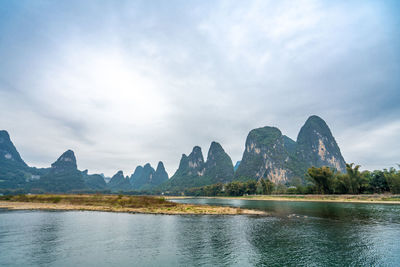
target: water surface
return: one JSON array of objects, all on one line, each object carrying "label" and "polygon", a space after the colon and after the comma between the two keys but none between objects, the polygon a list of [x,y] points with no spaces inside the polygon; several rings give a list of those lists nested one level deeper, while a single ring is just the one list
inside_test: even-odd
[{"label": "water surface", "polygon": [[80,211],[0,211],[0,266],[108,266],[112,265],[127,266],[286,266],[400,266],[400,205],[294,202],[258,201],[218,199],[186,199],[176,201],[181,202],[237,206],[265,210],[272,215],[267,217],[259,216],[161,215],[149,215]]}]

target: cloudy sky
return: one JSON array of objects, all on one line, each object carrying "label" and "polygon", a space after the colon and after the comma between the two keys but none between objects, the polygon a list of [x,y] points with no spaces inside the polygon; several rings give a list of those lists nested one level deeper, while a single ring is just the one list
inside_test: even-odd
[{"label": "cloudy sky", "polygon": [[369,169],[389,167],[400,163],[400,1],[310,1],[49,1],[22,1],[0,1],[0,128],[7,130],[25,161],[31,166],[48,167],[65,150],[74,149],[80,170],[111,175],[121,168],[126,174],[132,173],[135,167],[149,162],[154,166],[161,159],[170,175],[175,172],[182,153],[189,153],[194,145],[201,146],[205,157],[211,141],[219,141],[235,162],[241,158],[246,137],[250,129],[267,125],[279,127],[283,133],[295,139],[299,130],[309,115],[317,114],[327,121],[347,162],[355,162]]}]

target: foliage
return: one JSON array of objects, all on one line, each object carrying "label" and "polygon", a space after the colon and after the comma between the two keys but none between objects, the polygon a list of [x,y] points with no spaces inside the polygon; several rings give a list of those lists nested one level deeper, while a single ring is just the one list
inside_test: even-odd
[{"label": "foliage", "polygon": [[371,193],[378,193],[389,192],[390,190],[389,186],[385,177],[385,173],[384,172],[379,170],[376,170],[371,173],[370,174],[369,189]]},{"label": "foliage", "polygon": [[316,193],[331,194],[352,194],[375,193],[382,193],[389,192],[395,194],[400,194],[400,172],[393,168],[381,171],[376,170],[372,172],[368,171],[359,172],[360,165],[356,165],[352,164],[346,164],[346,173],[335,172],[327,167],[316,168],[314,167],[308,169],[308,174],[315,188]]},{"label": "foliage", "polygon": [[185,195],[192,196],[241,196],[246,194],[251,195],[256,193],[257,189],[257,183],[253,180],[254,181],[242,182],[237,181],[228,183],[224,185],[221,183],[206,186],[187,189],[184,192]]},{"label": "foliage", "polygon": [[333,187],[335,175],[333,170],[329,167],[324,166],[319,168],[313,167],[309,168],[308,171],[308,177],[315,185],[317,189],[317,192],[323,194],[329,194],[333,193]]},{"label": "foliage", "polygon": [[274,183],[267,179],[268,180],[261,178],[258,183],[259,191],[260,194],[266,195],[271,194],[274,188]]},{"label": "foliage", "polygon": [[377,193],[382,193],[389,192],[395,194],[400,194],[400,172],[393,168],[387,170],[370,172],[366,171],[361,172],[359,165],[352,164],[346,164],[347,173],[341,173],[332,168],[325,166],[319,168],[313,167],[309,168],[307,172],[309,183],[304,185],[300,180],[294,179],[292,184],[285,185],[283,184],[275,184],[269,180],[261,178],[257,182],[253,179],[244,182],[240,181],[234,181],[225,185],[219,184],[202,187],[193,188],[185,190],[184,194],[194,196],[241,196],[247,194],[260,194],[264,195],[275,194],[354,194]]},{"label": "foliage", "polygon": [[388,185],[390,189],[390,192],[394,194],[400,194],[400,170],[396,170],[395,168],[391,168],[388,170],[384,169],[384,175],[386,179]]},{"label": "foliage", "polygon": [[364,187],[365,182],[364,177],[360,172],[359,169],[362,166],[358,165],[354,166],[354,162],[350,164],[346,164],[346,172],[347,172],[344,176],[348,181],[348,193],[353,194],[357,194],[361,193],[361,192]]}]

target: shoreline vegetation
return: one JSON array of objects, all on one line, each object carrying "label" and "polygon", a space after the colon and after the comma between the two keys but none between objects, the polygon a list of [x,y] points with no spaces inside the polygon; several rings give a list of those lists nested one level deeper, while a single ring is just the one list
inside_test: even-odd
[{"label": "shoreline vegetation", "polygon": [[163,197],[145,196],[109,195],[103,195],[99,194],[89,195],[70,195],[66,194],[62,195],[16,195],[0,196],[0,208],[15,210],[70,210],[93,211],[117,212],[151,214],[182,215],[266,215],[266,213],[261,211],[231,207],[224,207],[204,205],[182,204],[169,201]]},{"label": "shoreline vegetation", "polygon": [[[397,201],[396,196],[400,194],[400,170],[396,170],[395,168],[374,171],[359,171],[360,165],[351,164],[346,164],[346,172],[342,173],[331,167],[323,166],[318,168],[314,167],[309,168],[303,181],[294,179],[290,184],[275,183],[267,178],[253,179],[245,179],[242,181],[234,181],[224,184],[221,183],[199,187],[185,189],[183,194],[187,196],[228,197],[236,197],[258,195],[296,195],[300,198],[305,195],[309,195],[308,198],[321,199],[321,195],[330,196],[324,198],[335,199],[339,196],[345,200],[351,198],[357,198],[364,201],[374,201],[376,197],[370,197],[377,195],[384,195],[381,200],[384,201],[390,201],[387,199],[390,195],[393,201]],[[365,196],[370,196],[368,200]]]},{"label": "shoreline vegetation", "polygon": [[258,195],[236,196],[195,196],[197,197],[189,196],[169,196],[165,199],[178,199],[199,198],[222,199],[254,200],[279,201],[286,201],[309,202],[326,202],[349,203],[356,203],[379,204],[400,204],[400,195],[383,194],[363,195],[317,195],[313,194],[307,195],[280,194],[278,195]]}]

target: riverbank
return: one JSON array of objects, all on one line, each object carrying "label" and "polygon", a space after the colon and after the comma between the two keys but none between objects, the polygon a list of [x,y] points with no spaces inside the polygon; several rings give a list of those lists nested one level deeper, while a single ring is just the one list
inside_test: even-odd
[{"label": "riverbank", "polygon": [[79,210],[94,211],[117,212],[155,214],[182,215],[202,215],[266,215],[261,211],[237,208],[229,207],[222,207],[203,205],[180,204],[169,201],[161,197],[113,195],[100,195],[30,195],[0,196],[0,208],[15,210]]},{"label": "riverbank", "polygon": [[[217,196],[213,197],[198,197],[201,198],[206,198],[229,199],[257,200],[278,201],[292,201],[315,202],[331,202],[354,203],[361,203],[384,204],[400,204],[400,195],[374,194],[376,195],[254,195],[234,197]],[[191,198],[193,197],[178,196],[176,197],[167,197],[167,199]]]}]

